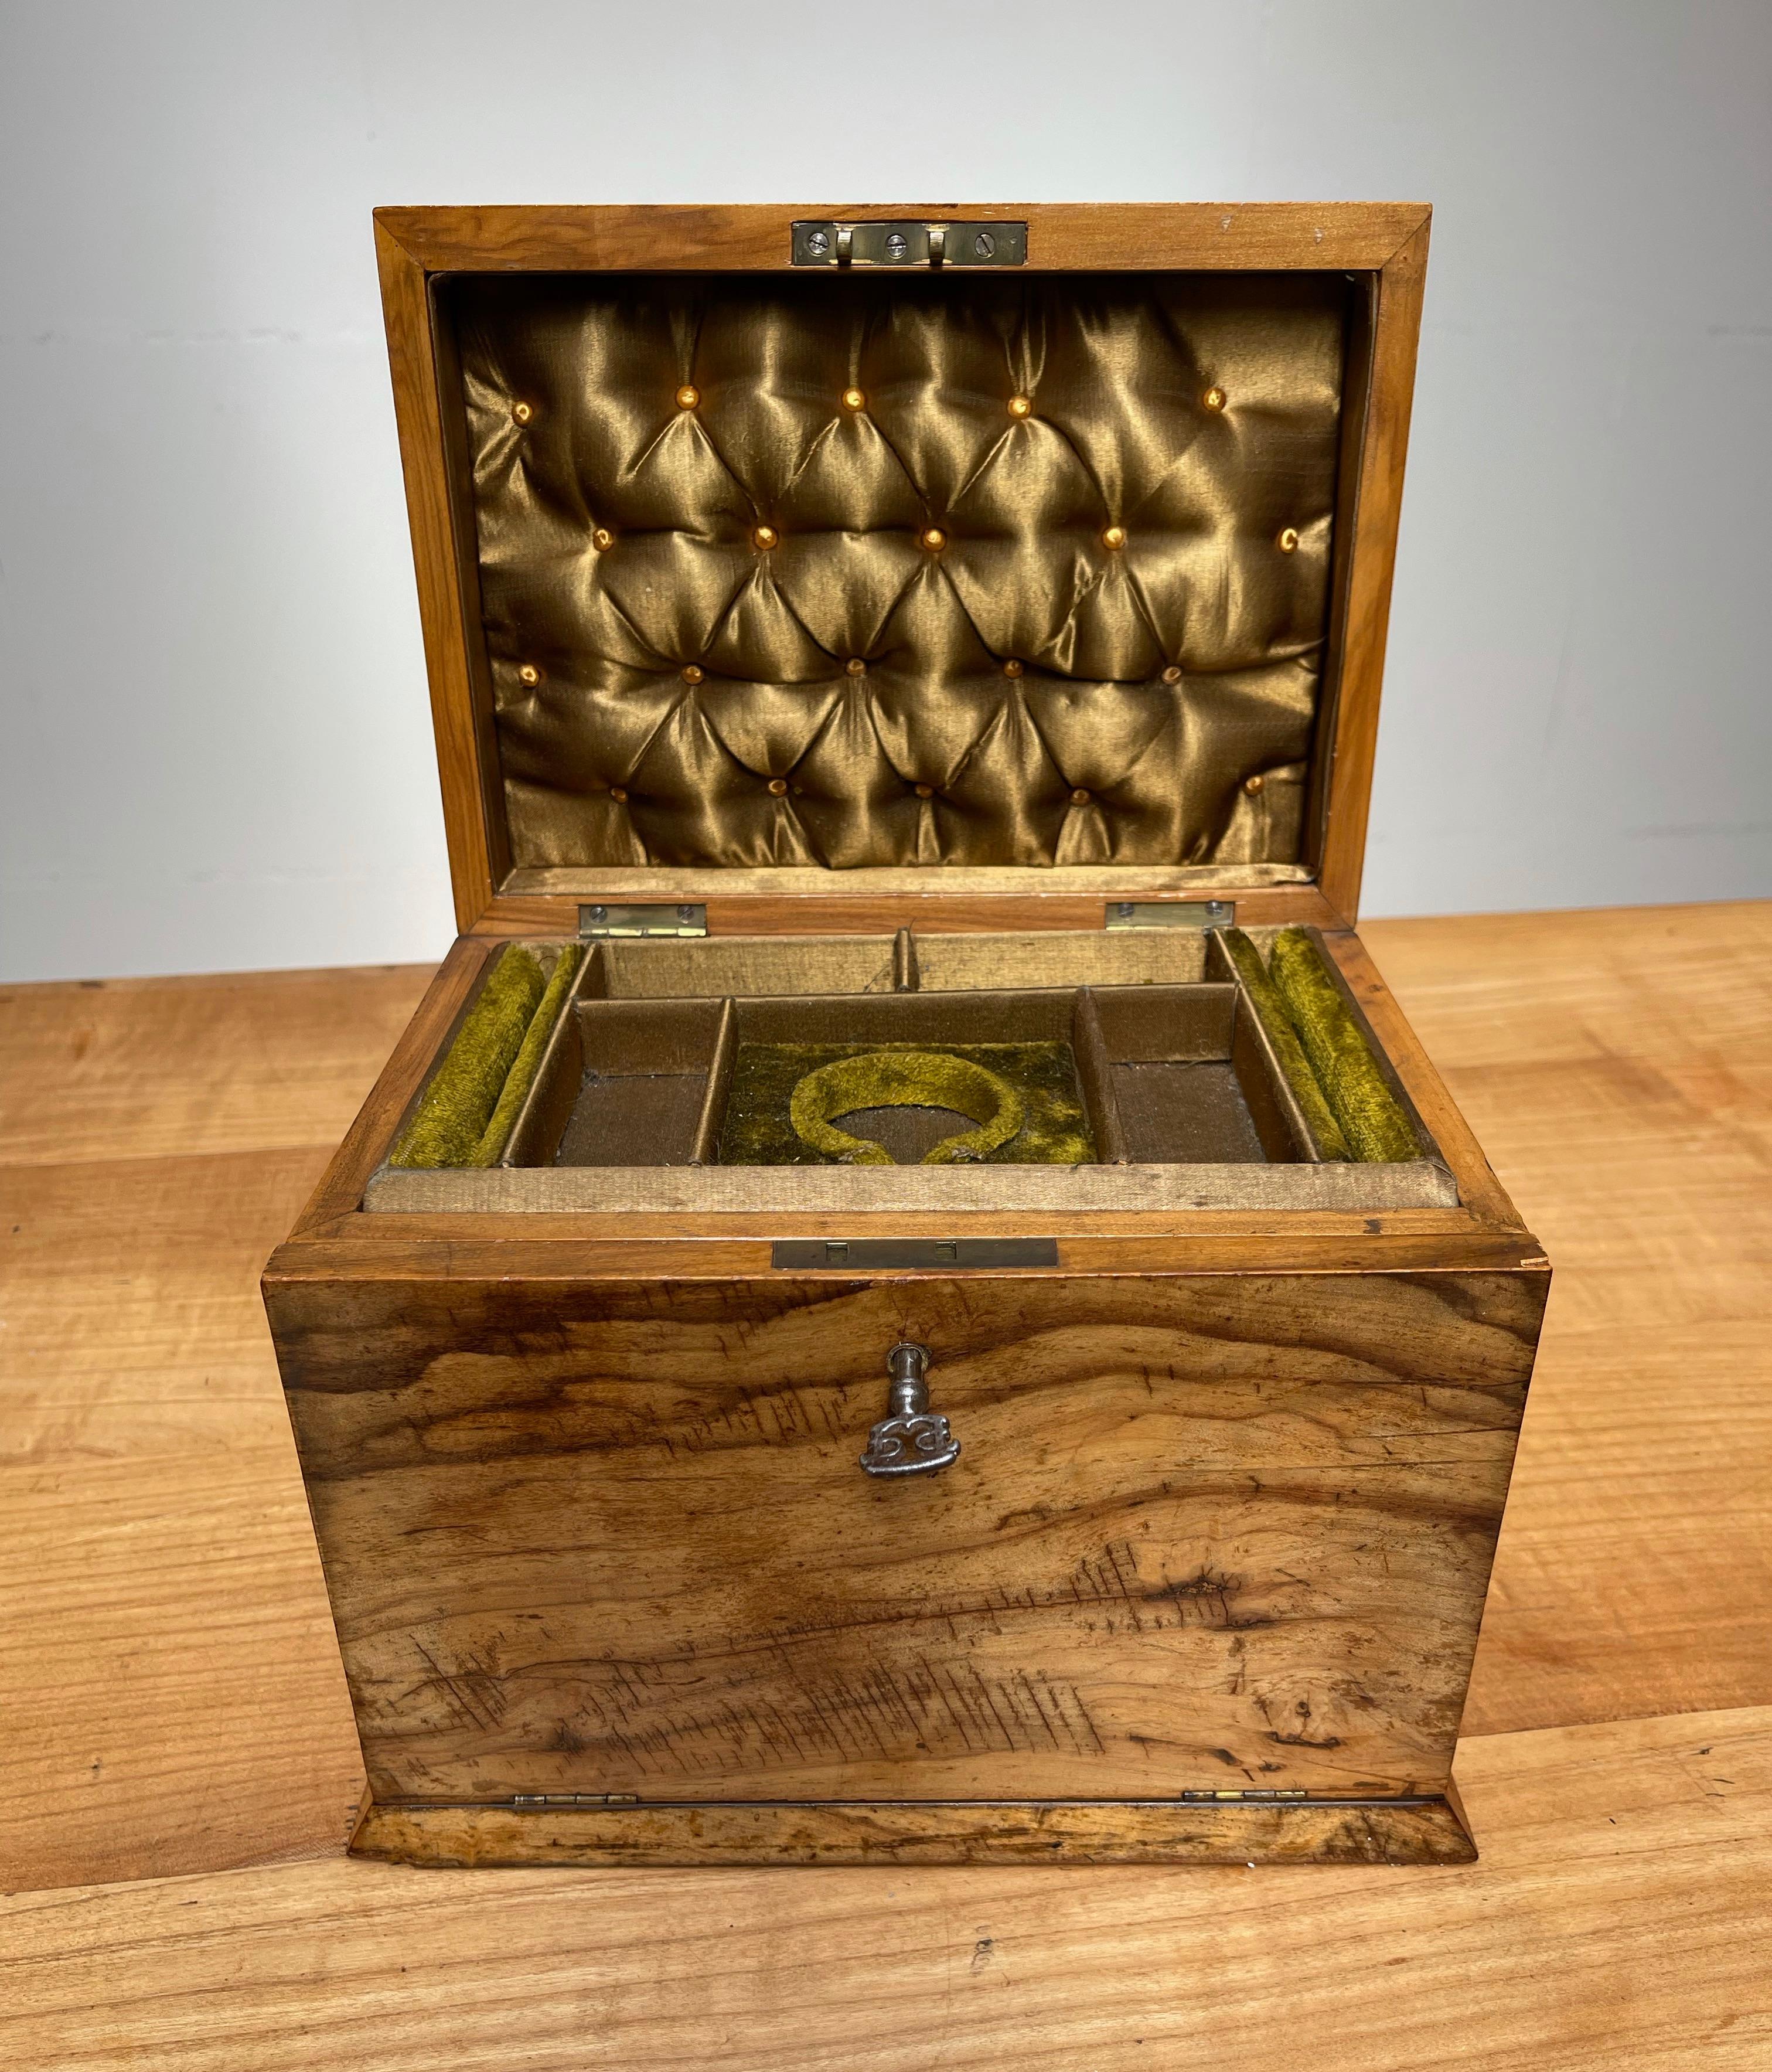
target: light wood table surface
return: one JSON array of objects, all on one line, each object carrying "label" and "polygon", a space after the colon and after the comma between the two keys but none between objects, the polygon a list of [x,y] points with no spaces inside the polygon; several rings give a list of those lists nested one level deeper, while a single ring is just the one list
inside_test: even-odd
[{"label": "light wood table surface", "polygon": [[408,968],[0,989],[0,2063],[36,2072],[166,2066],[183,2072],[432,2072],[432,2068],[829,2068],[1232,2066],[1243,2072],[1772,2068],[1772,904],[1372,923],[1361,932],[1555,1266],[1557,1277],[1457,1766],[1483,1859],[1469,1869],[424,1873],[347,1861],[339,1852],[361,1786],[349,1712],[255,1281],[420,996],[427,973]]}]

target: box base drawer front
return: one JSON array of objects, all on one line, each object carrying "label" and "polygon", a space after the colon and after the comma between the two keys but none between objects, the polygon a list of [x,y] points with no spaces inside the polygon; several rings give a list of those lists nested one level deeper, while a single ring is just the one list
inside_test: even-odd
[{"label": "box base drawer front", "polygon": [[[618,1794],[689,1811],[712,1802],[1142,1801],[1230,1787],[1397,1799],[1444,1789],[1543,1302],[1535,1276],[1429,1275],[921,1279],[893,1282],[484,1283],[312,1293],[284,1302],[277,1334],[375,1800],[483,1804],[531,1795]],[[886,1351],[901,1338],[929,1346],[932,1407],[950,1417],[961,1456],[939,1473],[873,1480],[858,1465],[871,1425],[887,1413]]]},{"label": "box base drawer front", "polygon": [[725,1803],[522,1810],[497,1807],[370,1806],[351,1844],[354,1854],[431,1867],[565,1865],[1086,1864],[1304,1862],[1454,1864],[1474,1861],[1476,1852],[1461,1819],[1444,1797],[1278,1806],[1092,1802],[1032,1804],[1015,1802]]}]

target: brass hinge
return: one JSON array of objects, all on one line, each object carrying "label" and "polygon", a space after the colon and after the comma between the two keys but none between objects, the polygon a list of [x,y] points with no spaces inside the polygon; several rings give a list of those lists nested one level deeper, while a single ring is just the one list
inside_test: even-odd
[{"label": "brass hinge", "polygon": [[523,1810],[546,1810],[575,1807],[614,1807],[638,1804],[638,1794],[515,1794],[510,1802],[513,1807]]},{"label": "brass hinge", "polygon": [[861,266],[1020,266],[1027,262],[1028,227],[1025,222],[995,221],[933,222],[921,220],[851,221],[800,220],[792,224],[790,257],[793,265]]},{"label": "brass hinge", "polygon": [[1234,925],[1235,902],[1219,900],[1200,902],[1163,901],[1117,901],[1106,903],[1104,927],[1109,931],[1166,928],[1204,930]]},{"label": "brass hinge", "polygon": [[708,933],[705,905],[698,903],[610,905],[581,904],[579,909],[579,935],[587,939],[674,937],[704,938]]},{"label": "brass hinge", "polygon": [[1183,1803],[1253,1803],[1292,1802],[1304,1800],[1308,1795],[1304,1789],[1254,1789],[1251,1790],[1184,1790],[1180,1796]]}]

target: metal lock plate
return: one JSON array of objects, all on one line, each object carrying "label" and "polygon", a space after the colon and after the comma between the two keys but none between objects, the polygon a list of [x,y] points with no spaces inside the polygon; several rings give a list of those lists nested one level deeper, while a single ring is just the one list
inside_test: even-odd
[{"label": "metal lock plate", "polygon": [[1049,1238],[921,1240],[819,1239],[776,1240],[772,1246],[772,1266],[777,1270],[884,1271],[1050,1268],[1058,1265],[1057,1241]]},{"label": "metal lock plate", "polygon": [[846,222],[825,220],[796,221],[792,226],[791,263],[796,265],[914,267],[1017,267],[1027,263],[1028,231],[1026,222],[892,220]]}]

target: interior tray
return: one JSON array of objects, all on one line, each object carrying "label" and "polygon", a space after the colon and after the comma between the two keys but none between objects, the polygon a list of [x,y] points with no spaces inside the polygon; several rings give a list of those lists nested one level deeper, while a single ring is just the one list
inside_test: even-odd
[{"label": "interior tray", "polygon": [[[1321,1163],[1265,1034],[1216,943],[1195,933],[913,938],[895,936],[601,943],[587,959],[498,1166],[482,1170],[382,1170],[369,1184],[366,1207],[516,1211],[1436,1207],[1456,1203],[1456,1186],[1416,1116],[1422,1157],[1386,1164]],[[839,1127],[885,1145],[900,1163],[839,1165],[791,1145],[784,1162],[723,1164],[720,1153],[734,1070],[747,1043],[940,1048],[1037,1042],[1067,1046],[1095,1156],[1086,1164],[1023,1163],[1013,1140],[982,1163],[932,1166],[918,1162],[931,1143],[969,1123],[950,1111],[884,1109],[835,1120]],[[1373,1044],[1399,1098],[1408,1098]],[[1003,986],[1011,971],[1034,982]]]}]

